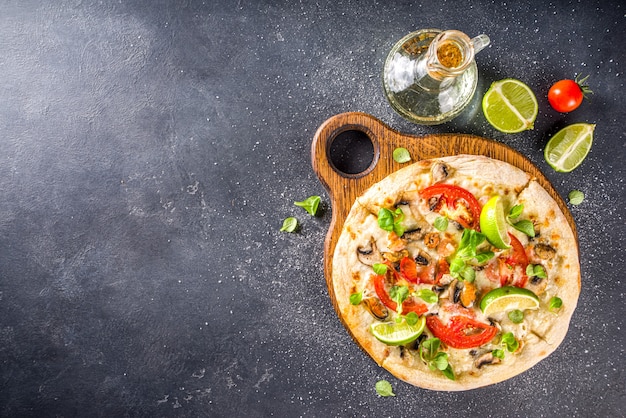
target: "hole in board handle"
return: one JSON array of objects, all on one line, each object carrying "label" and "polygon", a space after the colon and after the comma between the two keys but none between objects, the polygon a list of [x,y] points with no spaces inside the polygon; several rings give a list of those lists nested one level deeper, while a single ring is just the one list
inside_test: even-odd
[{"label": "hole in board handle", "polygon": [[348,126],[337,132],[329,142],[327,149],[327,158],[332,168],[342,176],[348,178],[359,178],[364,176],[373,170],[378,160],[379,153],[378,144],[360,127],[352,127]]}]

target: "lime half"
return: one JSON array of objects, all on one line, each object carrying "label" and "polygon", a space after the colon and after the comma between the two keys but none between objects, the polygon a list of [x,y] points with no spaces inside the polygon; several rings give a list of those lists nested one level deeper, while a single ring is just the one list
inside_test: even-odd
[{"label": "lime half", "polygon": [[500,249],[506,249],[510,248],[510,238],[507,231],[507,223],[502,202],[500,196],[496,195],[489,200],[482,208],[480,216],[480,227],[481,231],[486,237],[491,244]]},{"label": "lime half", "polygon": [[565,127],[555,134],[548,142],[544,150],[544,155],[545,159],[552,168],[559,172],[570,172],[580,165],[587,155],[592,145],[593,139],[593,134],[596,124],[576,123]]},{"label": "lime half", "polygon": [[538,104],[535,96],[531,89],[521,81],[514,79],[504,79],[493,83],[483,97],[482,108],[484,114],[488,122],[494,127],[500,131],[506,133],[516,133],[532,128],[538,112]]},{"label": "lime half", "polygon": [[493,289],[484,296],[480,303],[481,311],[487,316],[500,312],[505,312],[516,309],[520,310],[539,309],[539,300],[536,294],[527,289],[509,286]]},{"label": "lime half", "polygon": [[425,319],[422,315],[415,325],[410,325],[405,321],[398,323],[393,322],[375,323],[370,326],[370,329],[373,335],[380,341],[389,345],[405,345],[417,339],[422,333],[425,327]]}]

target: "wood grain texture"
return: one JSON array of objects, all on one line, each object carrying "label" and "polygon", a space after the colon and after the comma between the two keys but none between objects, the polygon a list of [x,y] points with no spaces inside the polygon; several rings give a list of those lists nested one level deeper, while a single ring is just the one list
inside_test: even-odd
[{"label": "wood grain texture", "polygon": [[[371,186],[407,164],[396,163],[392,157],[393,150],[398,147],[404,147],[410,152],[413,162],[426,159],[462,154],[482,155],[509,163],[534,176],[555,200],[568,221],[577,239],[575,223],[564,201],[539,169],[520,153],[503,144],[474,135],[462,134],[436,134],[421,136],[404,134],[394,130],[369,114],[357,112],[349,112],[336,115],[328,119],[318,129],[312,142],[312,167],[329,194],[332,211],[332,220],[326,237],[324,251],[324,271],[329,294],[334,307],[343,322],[337,306],[332,279],[332,261],[337,241],[341,233],[344,222],[356,198]],[[351,130],[360,131],[366,134],[372,142],[374,149],[374,157],[369,167],[359,174],[346,174],[338,171],[333,165],[329,152],[333,140],[340,134]]]}]

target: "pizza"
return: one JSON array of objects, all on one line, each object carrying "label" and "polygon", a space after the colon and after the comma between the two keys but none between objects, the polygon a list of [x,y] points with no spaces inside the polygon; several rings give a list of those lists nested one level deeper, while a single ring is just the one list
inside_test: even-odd
[{"label": "pizza", "polygon": [[332,259],[332,288],[341,319],[359,345],[380,365],[400,379],[426,389],[449,391],[466,390],[500,382],[520,374],[551,354],[564,339],[580,293],[580,268],[575,234],[557,203],[536,179],[513,165],[483,156],[458,155],[416,162],[397,171],[372,186],[356,199],[343,225]]}]

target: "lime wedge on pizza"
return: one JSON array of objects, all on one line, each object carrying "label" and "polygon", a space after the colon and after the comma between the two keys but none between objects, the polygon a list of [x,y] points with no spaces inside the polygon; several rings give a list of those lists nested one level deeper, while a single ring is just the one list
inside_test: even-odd
[{"label": "lime wedge on pizza", "polygon": [[593,133],[595,128],[595,124],[581,123],[577,123],[565,127],[555,134],[548,142],[544,150],[544,155],[545,159],[552,168],[559,172],[570,172],[580,165],[587,155],[592,145],[593,139]]},{"label": "lime wedge on pizza", "polygon": [[486,317],[496,313],[505,312],[516,309],[521,310],[531,310],[539,308],[539,299],[535,293],[527,289],[510,286],[504,286],[490,291],[483,297],[480,303],[481,310]]},{"label": "lime wedge on pizza", "polygon": [[388,345],[405,345],[417,339],[422,333],[425,327],[425,319],[422,315],[414,325],[410,325],[405,321],[398,323],[393,322],[375,323],[370,326],[370,329],[375,338]]},{"label": "lime wedge on pizza", "polygon": [[516,133],[532,128],[538,112],[538,104],[535,96],[531,89],[525,84],[518,80],[509,78],[497,81],[493,83],[483,97],[482,108],[484,114],[488,122],[494,127],[500,131],[506,133]]},{"label": "lime wedge on pizza", "polygon": [[510,238],[507,231],[507,223],[502,202],[500,196],[496,195],[489,200],[482,208],[480,216],[480,227],[481,231],[486,237],[491,244],[500,249],[506,249],[510,248]]}]

